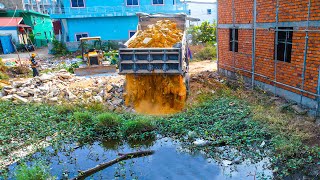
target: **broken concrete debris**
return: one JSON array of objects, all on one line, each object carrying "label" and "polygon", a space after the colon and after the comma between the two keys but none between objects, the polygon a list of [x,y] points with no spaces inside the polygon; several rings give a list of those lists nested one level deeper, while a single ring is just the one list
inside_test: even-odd
[{"label": "broken concrete debris", "polygon": [[122,76],[96,77],[87,78],[83,77],[78,77],[70,73],[63,69],[55,73],[49,73],[36,77],[22,81],[11,81],[11,85],[3,87],[0,98],[4,100],[14,101],[26,103],[28,102],[37,103],[53,103],[57,104],[68,103],[80,104],[87,103],[102,103],[107,106],[113,106],[108,108],[113,110],[121,108],[125,108],[123,104],[123,90],[124,79]]}]

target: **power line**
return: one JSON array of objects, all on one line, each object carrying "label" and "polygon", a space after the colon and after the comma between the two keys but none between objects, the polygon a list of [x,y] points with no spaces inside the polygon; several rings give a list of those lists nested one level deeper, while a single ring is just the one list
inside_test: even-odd
[{"label": "power line", "polygon": [[[17,5],[14,12],[14,13],[10,20],[5,26],[8,26],[12,21],[16,13],[17,7]],[[2,28],[0,28],[0,30],[6,28],[4,27]]]}]

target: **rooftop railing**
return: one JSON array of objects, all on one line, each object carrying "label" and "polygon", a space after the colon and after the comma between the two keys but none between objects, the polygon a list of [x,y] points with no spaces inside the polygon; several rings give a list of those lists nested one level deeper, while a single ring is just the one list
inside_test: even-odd
[{"label": "rooftop railing", "polygon": [[117,16],[132,16],[136,14],[137,12],[154,13],[186,13],[187,9],[185,4],[180,4],[182,5],[162,6],[147,5],[143,6],[96,6],[92,7],[76,8],[63,8],[55,7],[57,8],[52,8],[50,14],[51,18],[55,19],[56,18],[70,18],[91,17],[96,17]]}]

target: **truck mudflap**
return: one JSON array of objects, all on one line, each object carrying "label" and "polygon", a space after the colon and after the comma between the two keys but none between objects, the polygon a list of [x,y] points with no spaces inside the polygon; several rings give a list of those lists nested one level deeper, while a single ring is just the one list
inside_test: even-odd
[{"label": "truck mudflap", "polygon": [[88,66],[77,68],[74,71],[74,73],[78,76],[83,76],[99,74],[114,73],[116,72],[116,66],[114,65],[100,66],[102,65],[91,65],[93,66]]}]

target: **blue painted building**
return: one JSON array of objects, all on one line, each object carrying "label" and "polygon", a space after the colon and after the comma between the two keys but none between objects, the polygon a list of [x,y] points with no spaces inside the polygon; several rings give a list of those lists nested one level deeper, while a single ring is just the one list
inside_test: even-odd
[{"label": "blue painted building", "polygon": [[48,14],[55,5],[56,1],[57,0],[22,0],[23,4],[23,9],[29,11],[33,11],[45,14]]},{"label": "blue painted building", "polygon": [[72,42],[79,41],[80,37],[95,36],[101,36],[102,40],[126,40],[134,34],[137,28],[138,20],[136,14],[137,12],[152,13],[187,13],[187,8],[185,4],[179,0],[58,0],[51,11],[49,16],[53,19],[60,20],[62,32],[62,40],[66,42]]}]

